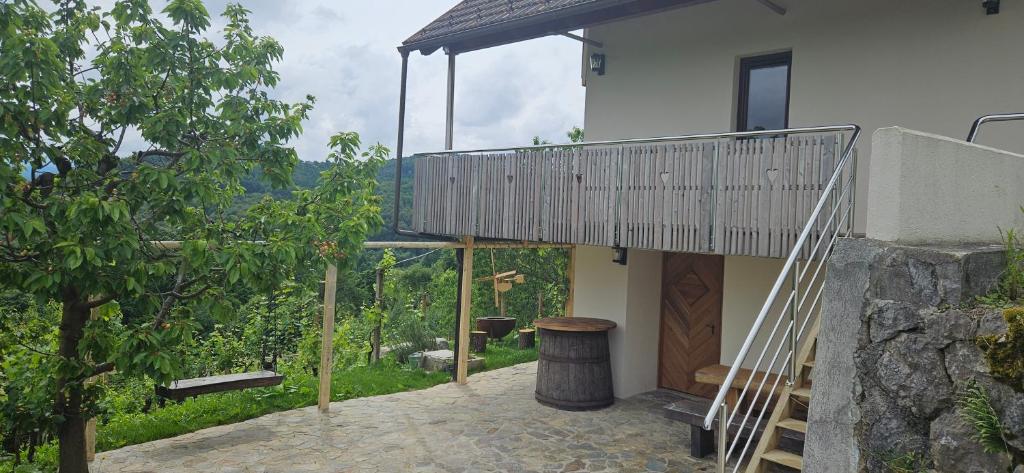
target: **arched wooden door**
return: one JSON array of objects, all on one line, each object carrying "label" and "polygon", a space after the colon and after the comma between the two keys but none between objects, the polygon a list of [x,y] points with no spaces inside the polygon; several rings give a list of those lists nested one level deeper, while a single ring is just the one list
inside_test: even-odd
[{"label": "arched wooden door", "polygon": [[665,388],[709,398],[715,395],[718,387],[695,382],[694,375],[697,370],[709,365],[719,364],[721,345],[724,257],[719,255],[706,255],[687,253],[665,253],[663,259],[661,312],[659,350],[659,386]]}]

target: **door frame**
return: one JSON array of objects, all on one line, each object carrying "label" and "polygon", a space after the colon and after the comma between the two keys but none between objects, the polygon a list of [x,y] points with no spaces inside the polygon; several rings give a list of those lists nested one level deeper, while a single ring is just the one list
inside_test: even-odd
[{"label": "door frame", "polygon": [[[665,332],[665,317],[664,313],[666,301],[665,293],[666,287],[669,282],[665,276],[666,264],[673,255],[685,253],[663,252],[662,260],[660,269],[662,274],[661,287],[659,292],[658,335],[657,384],[658,389],[666,389],[677,392],[681,392],[692,395],[699,395],[680,390],[676,388],[666,386],[663,381]],[[721,268],[719,284],[721,293],[718,309],[717,325],[718,351],[715,357],[715,363],[719,363],[721,358],[723,326],[723,314],[725,291],[724,283],[725,279],[725,257],[721,255],[691,253],[691,256],[712,258],[717,259]]]}]

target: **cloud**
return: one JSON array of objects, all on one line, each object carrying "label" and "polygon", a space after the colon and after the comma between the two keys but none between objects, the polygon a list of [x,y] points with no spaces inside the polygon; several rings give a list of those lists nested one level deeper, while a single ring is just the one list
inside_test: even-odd
[{"label": "cloud", "polygon": [[[395,49],[401,42],[458,2],[454,1],[393,0],[373,2],[293,1],[257,0],[243,3],[251,12],[251,22],[258,33],[276,38],[285,47],[285,56],[278,69],[283,79],[275,94],[285,100],[300,100],[308,93],[318,98],[302,137],[294,144],[303,160],[322,160],[326,155],[329,136],[340,131],[359,131],[365,144],[380,143],[393,149],[396,142],[400,68],[400,56]],[[565,140],[564,132],[573,125],[582,125],[584,92],[579,79],[580,44],[566,38],[552,37],[463,54],[457,57],[455,148],[503,146],[525,144],[536,134],[556,142]],[[427,56],[411,54],[406,127],[406,154],[443,149],[447,58],[442,52]],[[223,10],[225,1],[207,2],[212,15]]]},{"label": "cloud", "polygon": [[[457,3],[457,1],[392,0],[371,2],[245,0],[241,2],[251,12],[250,21],[257,34],[274,37],[285,47],[284,59],[276,66],[282,78],[273,95],[286,101],[301,101],[308,93],[318,99],[304,127],[304,134],[292,143],[303,160],[324,160],[330,135],[343,131],[357,131],[365,144],[381,143],[393,150],[396,140],[401,60],[396,48],[401,42]],[[565,133],[573,125],[583,126],[584,89],[580,85],[580,44],[567,38],[555,36],[458,55],[456,70],[455,149],[524,145],[535,135],[556,142],[566,142]],[[447,57],[439,51],[429,56],[411,54],[407,108],[405,154],[441,150],[444,140]],[[205,0],[205,4],[213,19],[209,34],[216,42],[224,23],[220,16],[229,0]],[[141,137],[129,135],[127,147],[142,147]],[[156,13],[165,8],[166,0],[150,0]],[[97,0],[104,11],[108,11],[114,0]]]}]

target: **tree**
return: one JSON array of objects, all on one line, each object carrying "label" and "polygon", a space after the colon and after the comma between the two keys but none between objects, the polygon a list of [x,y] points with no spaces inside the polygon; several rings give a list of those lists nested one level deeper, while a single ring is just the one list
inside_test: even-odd
[{"label": "tree", "polygon": [[[584,130],[578,126],[574,126],[565,133],[570,143],[582,143],[585,137]],[[552,144],[550,141],[542,139],[536,135],[531,139],[531,144],[535,146]]]},{"label": "tree", "polygon": [[[241,286],[263,291],[275,287],[301,267],[320,265],[325,258],[343,266],[360,247],[363,239],[381,223],[374,177],[388,150],[378,145],[361,154],[357,134],[341,133],[331,140],[330,168],[323,172],[317,189],[297,191],[288,202],[266,198],[236,217],[226,211],[244,190],[240,180],[257,170],[270,187],[287,187],[298,158],[288,142],[298,136],[314,98],[291,104],[272,97],[279,76],[272,67],[284,52],[274,39],[255,35],[241,6],[229,5],[225,10],[223,35],[215,42],[206,37],[211,18],[200,0],[170,0],[163,12],[169,22],[153,14],[147,0],[121,0],[105,13],[78,0],[59,1],[54,12],[46,12],[30,0],[0,1],[0,281],[5,285],[61,304],[52,398],[62,473],[85,472],[84,425],[96,408],[97,388],[87,386],[86,379],[115,369],[126,374],[144,374],[165,383],[182,371],[178,347],[191,337],[197,313],[229,318],[239,303],[230,296]],[[179,250],[153,243],[158,240],[183,240]],[[116,301],[125,300],[135,314],[121,314]],[[130,150],[128,142],[141,140],[143,144]]]}]

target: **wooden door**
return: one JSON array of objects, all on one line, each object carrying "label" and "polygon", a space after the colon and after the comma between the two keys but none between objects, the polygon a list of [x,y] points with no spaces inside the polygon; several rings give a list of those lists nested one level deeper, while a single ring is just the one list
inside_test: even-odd
[{"label": "wooden door", "polygon": [[717,393],[718,387],[695,382],[694,375],[697,369],[720,363],[723,289],[724,257],[719,255],[704,255],[688,253],[665,253],[663,260],[661,313],[659,351],[659,387],[710,398]]}]

